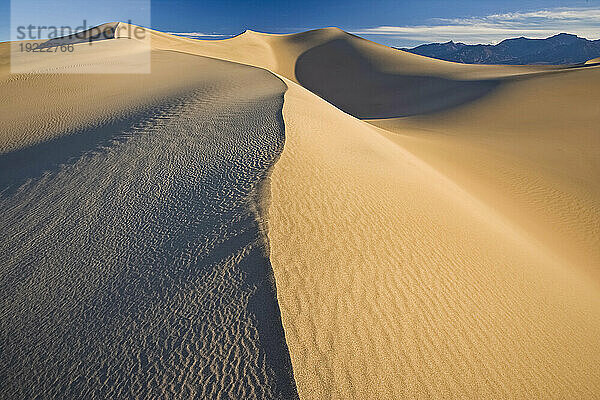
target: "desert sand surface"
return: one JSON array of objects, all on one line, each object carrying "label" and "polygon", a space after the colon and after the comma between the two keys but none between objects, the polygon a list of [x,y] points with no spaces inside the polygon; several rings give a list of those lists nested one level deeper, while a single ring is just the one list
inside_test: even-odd
[{"label": "desert sand surface", "polygon": [[[2,398],[297,398],[277,303],[260,200],[268,170],[283,150],[284,130],[281,111],[286,85],[273,74],[257,68],[180,53],[157,53],[153,73],[128,83],[124,76],[68,75],[40,75],[17,77],[5,84],[16,92],[37,84],[36,94],[66,116],[57,125],[44,125],[45,110],[34,109],[25,130],[9,129],[5,145],[37,143],[0,155],[2,165],[1,276]],[[7,97],[4,90],[1,102],[16,110],[27,105],[28,98]],[[149,93],[126,93],[125,98],[111,103],[112,95],[126,88]],[[51,103],[54,88],[65,85],[60,104]],[[97,109],[88,110],[87,96],[95,94]],[[95,121],[83,129],[70,121],[84,122],[93,117]],[[130,110],[122,110],[120,100],[136,103]],[[61,131],[65,125],[77,131],[66,134]],[[2,121],[19,124],[9,117]],[[175,77],[172,66],[180,66]]]},{"label": "desert sand surface", "polygon": [[372,127],[345,114],[290,82],[283,111],[286,125],[286,148],[274,169],[269,220],[272,265],[274,269],[285,331],[300,397],[308,398],[594,398],[598,392],[599,376],[594,370],[600,359],[593,347],[600,333],[598,285],[523,231],[520,227]]},{"label": "desert sand surface", "polygon": [[388,136],[440,170],[464,187],[520,225],[534,237],[596,282],[600,284],[600,239],[598,235],[600,224],[600,188],[597,183],[600,172],[600,131],[597,124],[600,119],[599,97],[595,89],[600,83],[600,68],[593,67],[509,82],[487,97],[455,110],[430,115],[370,121],[376,125],[397,134]]},{"label": "desert sand surface", "polygon": [[101,398],[105,396],[342,399],[388,398],[593,399],[600,393],[600,327],[599,130],[598,67],[481,66],[450,63],[386,48],[331,27],[298,34],[272,35],[249,31],[231,39],[203,42],[148,30],[152,43],[152,73],[147,75],[62,75],[59,71],[99,61],[107,68],[121,55],[138,48],[135,41],[105,40],[78,54],[79,59],[46,61],[50,74],[8,74],[7,47],[0,48],[0,143],[2,223],[2,379],[10,392],[29,397],[44,393]]}]

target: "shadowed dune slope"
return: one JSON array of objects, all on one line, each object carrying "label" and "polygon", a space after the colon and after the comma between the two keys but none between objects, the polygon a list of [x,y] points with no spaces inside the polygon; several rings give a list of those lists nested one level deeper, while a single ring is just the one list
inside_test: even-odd
[{"label": "shadowed dune slope", "polygon": [[[265,229],[263,201],[267,175],[283,149],[284,135],[281,111],[286,84],[268,71],[223,61],[171,52],[156,52],[151,76],[77,75],[10,75],[1,81],[0,103],[16,113],[3,115],[2,138],[5,151],[0,156],[0,206],[3,212],[0,221],[0,362],[1,398],[296,398],[297,394],[279,312]],[[98,50],[97,63],[107,48],[125,49],[109,39],[93,46]],[[45,120],[44,100],[56,117]],[[17,127],[28,111],[31,118]],[[94,56],[82,51],[82,58]]]},{"label": "shadowed dune slope", "polygon": [[309,90],[332,103],[345,112],[360,118],[382,118],[397,117],[432,112],[475,100],[494,89],[500,82],[496,80],[470,81],[449,79],[435,76],[419,75],[384,71],[378,68],[371,58],[350,40],[337,39],[311,49],[301,55],[297,61],[295,74],[299,83]]}]

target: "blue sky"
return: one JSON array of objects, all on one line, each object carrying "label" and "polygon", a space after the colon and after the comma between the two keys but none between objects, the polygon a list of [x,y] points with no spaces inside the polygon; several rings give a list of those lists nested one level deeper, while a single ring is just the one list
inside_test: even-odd
[{"label": "blue sky", "polygon": [[[501,1],[467,0],[417,0],[403,1],[383,0],[363,1],[355,0],[337,1],[309,0],[301,1],[167,0],[104,0],[100,2],[81,2],[61,0],[13,0],[13,20],[35,24],[70,24],[78,27],[84,17],[90,25],[108,21],[133,19],[134,24],[149,25],[155,29],[211,38],[220,38],[239,33],[247,29],[273,33],[288,33],[328,26],[335,26],[383,44],[397,46],[411,46],[423,43],[453,40],[468,43],[495,43],[507,37],[546,37],[563,31],[592,39],[600,39],[600,0],[579,0],[575,1],[553,0],[505,0]],[[0,40],[10,40],[10,0],[0,0]]]}]

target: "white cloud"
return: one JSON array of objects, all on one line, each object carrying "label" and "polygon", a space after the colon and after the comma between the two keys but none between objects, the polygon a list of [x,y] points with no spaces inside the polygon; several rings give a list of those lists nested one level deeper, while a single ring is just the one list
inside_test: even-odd
[{"label": "white cloud", "polygon": [[390,39],[395,39],[416,42],[445,42],[451,40],[468,44],[483,43],[496,43],[504,39],[523,36],[533,38],[545,38],[563,32],[575,34],[590,39],[600,39],[600,8],[556,8],[552,9],[489,15],[481,17],[456,18],[452,19],[438,18],[432,19],[429,24],[416,26],[380,26],[351,32],[360,35],[383,35]]}]

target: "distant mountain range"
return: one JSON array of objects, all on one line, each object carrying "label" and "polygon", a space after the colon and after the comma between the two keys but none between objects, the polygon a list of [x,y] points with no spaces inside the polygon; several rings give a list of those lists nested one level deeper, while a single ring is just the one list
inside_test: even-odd
[{"label": "distant mountain range", "polygon": [[505,40],[495,45],[469,45],[454,42],[426,44],[410,49],[403,48],[402,50],[421,55],[444,60],[472,64],[578,64],[600,56],[600,40],[589,40],[570,34],[562,33],[545,39],[529,39],[523,37]]}]

